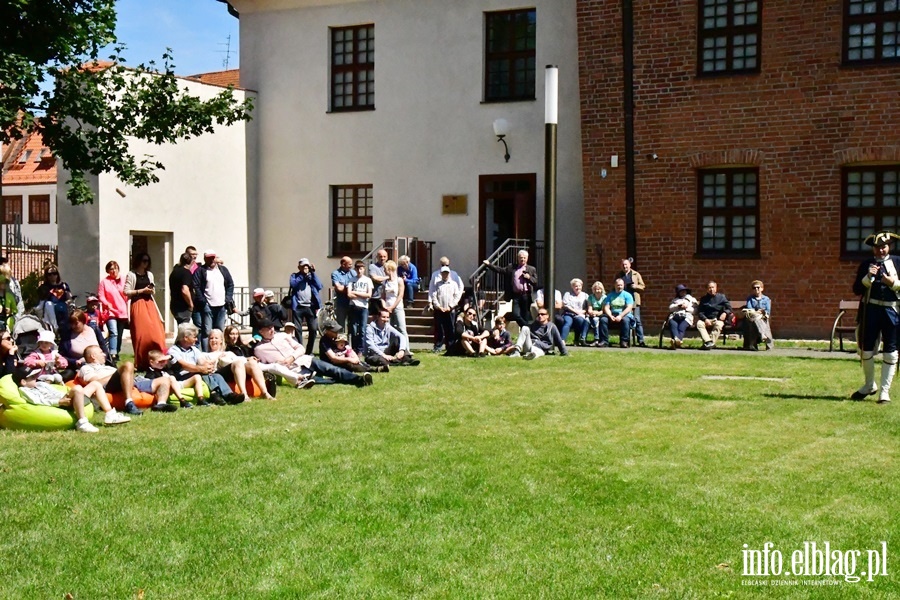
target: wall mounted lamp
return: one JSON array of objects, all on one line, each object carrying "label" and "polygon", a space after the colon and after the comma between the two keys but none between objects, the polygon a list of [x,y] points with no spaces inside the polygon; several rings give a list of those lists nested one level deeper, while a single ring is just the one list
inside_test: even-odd
[{"label": "wall mounted lamp", "polygon": [[505,137],[509,132],[510,126],[508,120],[501,118],[499,118],[493,121],[493,127],[494,133],[497,137],[497,141],[503,143],[505,150],[504,158],[508,163],[510,158],[509,149]]}]

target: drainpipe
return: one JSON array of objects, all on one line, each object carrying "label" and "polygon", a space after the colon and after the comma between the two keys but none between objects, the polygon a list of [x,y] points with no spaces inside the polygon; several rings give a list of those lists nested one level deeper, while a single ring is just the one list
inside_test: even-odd
[{"label": "drainpipe", "polygon": [[634,60],[633,54],[634,42],[633,4],[631,0],[622,0],[623,30],[622,34],[623,44],[623,69],[625,156],[626,182],[625,212],[626,220],[626,255],[637,259],[635,208],[635,165],[634,132],[634,89],[633,82]]}]

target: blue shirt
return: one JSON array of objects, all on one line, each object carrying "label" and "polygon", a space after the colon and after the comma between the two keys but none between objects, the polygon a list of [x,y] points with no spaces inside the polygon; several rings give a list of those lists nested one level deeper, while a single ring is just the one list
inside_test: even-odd
[{"label": "blue shirt", "polygon": [[754,295],[747,298],[747,308],[765,311],[766,314],[771,315],[771,300],[767,296],[763,295],[759,299]]},{"label": "blue shirt", "polygon": [[404,279],[407,285],[417,285],[419,282],[419,278],[417,268],[413,263],[409,263],[408,267],[398,266],[398,275]]},{"label": "blue shirt", "polygon": [[633,295],[626,291],[618,292],[614,291],[607,295],[606,299],[604,301],[604,305],[610,305],[610,311],[614,316],[618,316],[629,305],[633,307],[635,302]]},{"label": "blue shirt", "polygon": [[[356,276],[353,268],[345,272],[339,268],[332,272],[331,277],[332,285],[337,284],[342,286],[346,289],[349,289],[350,284]],[[336,290],[335,295],[335,303],[344,306],[349,306],[350,302],[345,290],[345,293],[338,293]]]}]

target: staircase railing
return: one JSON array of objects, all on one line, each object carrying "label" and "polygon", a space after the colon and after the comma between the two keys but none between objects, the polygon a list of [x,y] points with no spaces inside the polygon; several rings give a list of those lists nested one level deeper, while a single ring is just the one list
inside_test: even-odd
[{"label": "staircase railing", "polygon": [[[432,271],[434,241],[426,241],[413,237],[395,237],[397,238],[386,239],[380,244],[376,246],[366,255],[361,260],[368,265],[374,261],[374,256],[378,251],[383,249],[387,252],[389,259],[397,261],[401,255],[409,255],[411,263],[416,266],[420,279],[420,289],[426,289],[428,284],[428,278]],[[422,286],[424,281],[424,288]]]},{"label": "staircase railing", "polygon": [[[469,281],[475,300],[476,309],[480,320],[485,326],[490,325],[493,318],[499,314],[500,306],[506,295],[506,280],[503,274],[498,273],[490,269],[482,261],[470,277]],[[486,259],[491,265],[503,267],[516,261],[519,250],[525,250],[529,252],[529,262],[537,268],[539,274],[543,273],[544,251],[543,241],[535,241],[527,239],[508,238]]]}]

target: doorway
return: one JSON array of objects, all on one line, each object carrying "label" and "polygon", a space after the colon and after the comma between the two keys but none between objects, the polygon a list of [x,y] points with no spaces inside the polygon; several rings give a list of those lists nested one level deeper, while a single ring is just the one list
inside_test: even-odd
[{"label": "doorway", "polygon": [[483,175],[479,177],[479,259],[486,259],[508,238],[528,239],[530,247],[534,247],[535,234],[536,174]]}]

